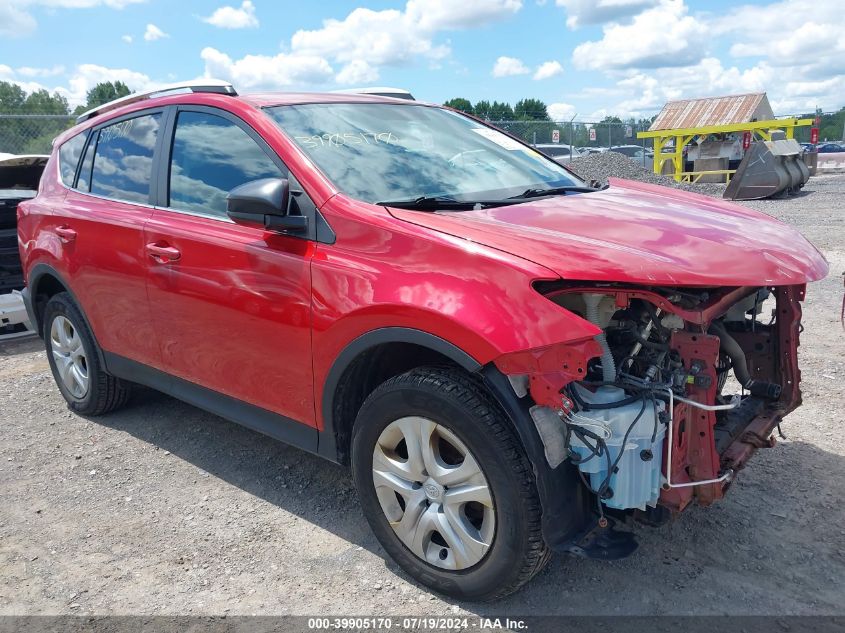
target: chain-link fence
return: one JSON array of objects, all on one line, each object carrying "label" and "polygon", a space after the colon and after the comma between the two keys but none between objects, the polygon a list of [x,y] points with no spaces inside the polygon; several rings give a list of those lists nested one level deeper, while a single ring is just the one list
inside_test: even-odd
[{"label": "chain-link fence", "polygon": [[643,124],[618,122],[561,121],[540,121],[516,120],[514,121],[490,121],[490,123],[530,144],[543,144],[556,143],[578,147],[590,147],[605,148],[621,145],[636,145],[651,147],[651,139],[636,139],[637,132],[647,130],[648,126]]},{"label": "chain-link fence", "polygon": [[60,133],[74,125],[75,117],[67,115],[6,115],[0,114],[0,153],[23,154],[50,154],[52,141]]}]

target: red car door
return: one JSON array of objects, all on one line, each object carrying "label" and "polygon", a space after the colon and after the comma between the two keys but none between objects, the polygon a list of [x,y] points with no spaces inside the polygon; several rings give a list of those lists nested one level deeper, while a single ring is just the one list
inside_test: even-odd
[{"label": "red car door", "polygon": [[152,166],[163,114],[160,110],[132,114],[93,131],[87,146],[75,187],[68,192],[60,214],[54,217],[57,232],[65,244],[66,275],[73,291],[86,313],[100,345],[104,350],[149,365],[160,366],[160,355],[147,300],[144,225],[151,215],[150,190]]},{"label": "red car door", "polygon": [[149,299],[165,371],[183,379],[269,411],[315,426],[311,361],[310,260],[313,250],[312,241],[234,224],[226,214],[226,195],[232,188],[255,179],[287,176],[286,167],[255,132],[234,116],[214,108],[180,108],[176,114],[169,163],[159,171],[163,207],[156,208],[146,228]]}]

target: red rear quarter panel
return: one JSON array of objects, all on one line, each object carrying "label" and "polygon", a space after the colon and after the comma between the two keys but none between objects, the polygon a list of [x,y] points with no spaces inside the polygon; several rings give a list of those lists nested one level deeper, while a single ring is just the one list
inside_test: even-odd
[{"label": "red rear quarter panel", "polygon": [[54,216],[54,210],[60,210],[68,191],[58,182],[58,172],[57,155],[53,151],[46,165],[41,178],[37,196],[33,199],[21,202],[18,206],[17,215],[18,242],[25,280],[27,280],[29,272],[35,264],[43,262],[49,264],[61,272],[66,272],[62,243],[52,229],[60,223]]}]

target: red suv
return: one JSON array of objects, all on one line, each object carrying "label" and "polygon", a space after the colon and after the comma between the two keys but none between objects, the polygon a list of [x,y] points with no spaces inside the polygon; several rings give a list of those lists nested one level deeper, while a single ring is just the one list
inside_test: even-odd
[{"label": "red suv", "polygon": [[238,96],[231,86],[210,82],[106,104],[57,139],[35,198],[19,205],[18,228],[29,316],[42,334],[58,387],[72,410],[84,415],[101,415],[125,404],[133,384],[146,385],[351,468],[365,515],[384,548],[412,577],[442,593],[472,599],[491,599],[515,590],[541,569],[553,550],[602,559],[624,557],[636,548],[633,534],[618,527],[634,519],[658,525],[693,502],[706,505],[720,498],[756,449],[773,445],[772,431],[800,402],[797,350],[804,285],[827,274],[827,262],[798,232],[770,217],[723,201],[651,185],[615,180],[600,190],[511,136],[459,112],[413,101],[349,94],[269,94]]}]

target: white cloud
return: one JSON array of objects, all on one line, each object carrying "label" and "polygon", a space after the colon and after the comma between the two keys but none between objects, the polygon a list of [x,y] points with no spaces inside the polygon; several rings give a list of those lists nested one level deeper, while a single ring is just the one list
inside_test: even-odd
[{"label": "white cloud", "polygon": [[68,8],[72,9],[81,8],[92,8],[100,6],[104,6],[115,9],[122,9],[129,5],[143,3],[147,0],[19,0],[20,4],[31,5],[38,5],[55,8]]},{"label": "white cloud", "polygon": [[0,36],[24,37],[37,30],[37,22],[30,9],[37,6],[48,8],[75,9],[83,9],[104,6],[115,9],[121,9],[131,4],[143,2],[147,0],[1,0],[0,5]]},{"label": "white cloud", "polygon": [[522,0],[463,0],[459,3],[452,0],[408,0],[403,10],[395,9],[376,10],[360,7],[353,10],[343,20],[331,19],[324,20],[322,28],[313,30],[299,30],[291,37],[290,50],[298,54],[322,56],[343,63],[362,60],[373,66],[406,64],[421,58],[438,61],[450,53],[449,45],[434,42],[438,32],[476,27],[511,16],[522,7]]},{"label": "white cloud", "polygon": [[143,36],[145,41],[154,41],[163,38],[169,37],[169,35],[163,31],[158,27],[152,23],[148,23]]},{"label": "white cloud", "polygon": [[563,72],[563,66],[557,61],[552,60],[542,63],[535,72],[533,78],[535,80],[542,80],[551,78],[560,74]]},{"label": "white cloud", "polygon": [[57,92],[66,98],[71,108],[86,102],[87,92],[98,83],[110,81],[122,81],[133,91],[147,90],[161,84],[153,81],[145,74],[125,68],[112,68],[91,64],[81,64],[72,70],[64,85],[54,86],[47,85],[39,81],[27,81],[28,77],[41,79],[57,75],[60,68],[63,73],[65,68],[55,67],[50,69],[20,68],[14,71],[7,66],[0,65],[0,78],[15,83],[27,92],[31,92],[43,89],[53,92]]},{"label": "white cloud", "polygon": [[576,114],[576,110],[575,106],[567,103],[558,102],[547,105],[547,111],[551,119],[555,121],[568,121]]},{"label": "white cloud", "polygon": [[123,68],[110,68],[93,64],[81,64],[74,70],[69,79],[67,87],[59,87],[55,89],[65,96],[72,107],[79,104],[85,103],[87,92],[98,83],[110,81],[122,81],[133,91],[148,90],[156,85],[146,74]]},{"label": "white cloud", "polygon": [[[633,18],[629,25],[609,24],[604,27],[602,41],[585,43],[575,48],[572,59],[577,68],[599,70],[615,83],[611,89],[582,92],[607,104],[607,111],[622,116],[645,116],[653,114],[668,100],[749,92],[766,91],[776,114],[794,114],[812,112],[817,106],[827,110],[839,109],[845,91],[845,34],[833,25],[841,23],[842,5],[838,0],[783,0],[763,5],[740,5],[723,14],[690,16],[681,0],[660,0],[658,5]],[[708,51],[705,37],[718,38],[720,57]],[[793,28],[785,30],[783,26],[795,21],[796,16],[806,16]]]},{"label": "white cloud", "polygon": [[229,80],[238,88],[255,88],[270,89],[295,85],[307,85],[328,82],[333,76],[333,69],[325,58],[318,56],[281,53],[275,56],[255,55],[247,55],[237,60],[233,60],[227,55],[211,47],[206,47],[201,52],[201,57],[205,64],[205,77],[216,77]]},{"label": "white cloud", "polygon": [[[820,80],[845,73],[845,33],[841,26],[843,22],[843,6],[840,0],[787,0],[763,6],[741,5],[724,15],[714,18],[708,26],[717,35],[735,38],[729,52],[734,57],[763,59],[774,66],[796,69],[800,78],[815,78]],[[797,15],[802,17],[794,27],[786,29],[782,25],[794,23]],[[795,75],[791,72],[785,76],[795,80]],[[754,29],[743,28],[749,24],[754,24]]]},{"label": "white cloud", "polygon": [[256,28],[260,25],[255,13],[255,8],[253,3],[249,0],[244,0],[239,8],[228,6],[224,6],[217,9],[208,17],[202,18],[204,22],[220,28],[231,29]]},{"label": "white cloud", "polygon": [[603,35],[602,40],[584,42],[574,49],[572,59],[576,68],[587,70],[600,70],[634,68],[651,68],[687,66],[697,63],[703,56],[708,37],[707,25],[689,15],[683,0],[661,0],[660,4],[635,16],[630,24],[611,23],[602,27]]},{"label": "white cloud", "polygon": [[511,16],[522,8],[522,0],[462,0],[458,3],[454,0],[408,0],[405,13],[409,20],[425,31],[456,30],[479,27]]},{"label": "white cloud", "polygon": [[9,37],[20,37],[25,36],[31,33],[35,30],[37,25],[33,16],[20,8],[16,7],[9,3],[0,4],[0,36]]},{"label": "white cloud", "polygon": [[497,78],[520,75],[529,74],[530,70],[520,59],[506,56],[500,56],[495,63],[492,71],[492,75]]},{"label": "white cloud", "polygon": [[617,22],[638,13],[642,10],[656,5],[659,0],[556,0],[556,5],[565,8],[567,13],[567,26],[571,29],[575,29],[579,26],[601,24],[608,22]]},{"label": "white cloud", "polygon": [[67,99],[71,108],[86,102],[87,92],[98,83],[110,81],[122,81],[133,91],[146,90],[159,85],[143,73],[124,68],[112,68],[91,64],[81,64],[71,71],[64,85],[51,86],[39,81],[28,79],[42,79],[64,73],[65,69],[60,66],[48,69],[30,68],[25,67],[14,70],[4,65],[0,65],[0,78],[15,83],[27,92],[31,92],[44,89],[50,92],[57,92]]},{"label": "white cloud", "polygon": [[50,68],[20,67],[16,69],[16,73],[21,76],[30,78],[43,77],[50,77],[60,75],[65,72],[65,67],[61,65],[57,65]]},{"label": "white cloud", "polygon": [[133,41],[133,37],[131,35],[127,34],[122,36],[121,37],[122,41],[130,45]]},{"label": "white cloud", "polygon": [[649,116],[655,114],[665,102],[679,99],[722,95],[736,93],[738,85],[746,92],[768,92],[769,99],[775,113],[781,115],[811,112],[818,106],[828,111],[841,107],[842,96],[845,92],[845,75],[841,74],[820,79],[802,77],[800,68],[789,68],[775,67],[764,61],[748,68],[726,66],[716,57],[707,57],[695,65],[682,68],[664,68],[649,72],[629,71],[617,81],[617,87],[629,96],[608,107],[608,111],[619,116]]},{"label": "white cloud", "polygon": [[377,69],[372,67],[365,60],[353,60],[343,67],[338,73],[336,77],[336,81],[341,84],[364,84],[376,81],[379,77],[379,73]]},{"label": "white cloud", "polygon": [[348,62],[358,59],[377,65],[406,63],[418,57],[443,58],[449,53],[448,47],[435,45],[429,33],[420,30],[403,12],[393,9],[378,11],[357,7],[343,20],[327,19],[320,30],[299,30],[291,37],[291,48],[295,53],[330,57],[341,62]]}]

